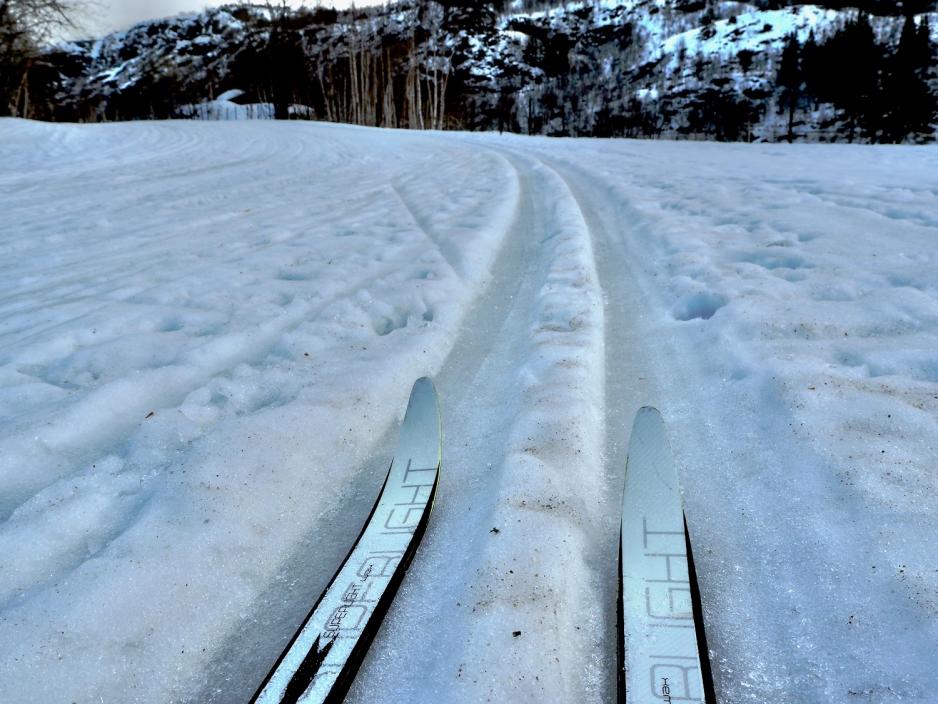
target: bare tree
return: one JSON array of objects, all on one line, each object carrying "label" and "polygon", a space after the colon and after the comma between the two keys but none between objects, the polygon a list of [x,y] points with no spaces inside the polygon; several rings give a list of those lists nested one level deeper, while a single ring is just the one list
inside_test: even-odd
[{"label": "bare tree", "polygon": [[268,44],[268,58],[270,74],[270,87],[274,110],[275,118],[281,120],[290,119],[291,105],[295,103],[297,83],[300,79],[296,74],[298,66],[302,64],[302,50],[295,32],[290,28],[290,20],[294,12],[286,0],[268,0],[266,4],[269,13],[270,25]]},{"label": "bare tree", "polygon": [[89,4],[84,0],[0,0],[0,115],[31,117],[32,112],[30,102],[30,73],[43,45],[58,36],[77,28],[76,19]]}]

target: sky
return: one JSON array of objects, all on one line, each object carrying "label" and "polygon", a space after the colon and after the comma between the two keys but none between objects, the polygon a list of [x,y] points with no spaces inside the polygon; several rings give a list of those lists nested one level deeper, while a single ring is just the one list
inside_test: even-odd
[{"label": "sky", "polygon": [[[127,28],[139,21],[173,15],[182,12],[198,11],[211,6],[225,4],[224,1],[213,2],[204,0],[95,0],[95,6],[83,23],[84,34],[96,35]],[[321,5],[342,8],[350,7],[353,0],[322,0]],[[357,5],[379,4],[379,0],[356,0]],[[308,0],[305,4],[309,6],[316,6],[315,0]],[[291,4],[295,6],[302,4],[299,0],[291,0]],[[254,0],[259,4],[263,4],[263,0]]]}]

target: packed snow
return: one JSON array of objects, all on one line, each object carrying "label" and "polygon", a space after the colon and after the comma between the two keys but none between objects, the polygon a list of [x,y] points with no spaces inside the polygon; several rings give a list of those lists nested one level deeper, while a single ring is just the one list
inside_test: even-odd
[{"label": "packed snow", "polygon": [[618,517],[628,434],[635,410],[650,403],[663,410],[681,476],[720,702],[928,701],[938,689],[938,573],[934,561],[938,386],[938,152],[935,148],[566,140],[376,130],[314,123],[208,122],[58,125],[0,120],[0,640],[0,701],[247,702],[350,548],[378,493],[413,379],[431,374],[441,395],[445,436],[443,474],[428,532],[348,698],[353,702],[601,702],[614,700]]}]

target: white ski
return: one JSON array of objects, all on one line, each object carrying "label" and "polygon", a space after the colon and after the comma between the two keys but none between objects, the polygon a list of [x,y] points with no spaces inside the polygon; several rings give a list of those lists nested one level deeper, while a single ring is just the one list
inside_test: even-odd
[{"label": "white ski", "polygon": [[620,536],[620,584],[619,701],[631,704],[651,704],[661,702],[689,702],[713,704],[708,661],[700,614],[678,479],[661,415],[655,408],[645,407],[636,416],[629,445]]},{"label": "white ski", "polygon": [[415,383],[400,433],[399,443],[382,492],[359,538],[339,570],[252,700],[258,704],[321,703],[342,701],[383,618],[424,533],[432,506],[441,465],[442,435],[438,399],[431,380],[424,378]]}]

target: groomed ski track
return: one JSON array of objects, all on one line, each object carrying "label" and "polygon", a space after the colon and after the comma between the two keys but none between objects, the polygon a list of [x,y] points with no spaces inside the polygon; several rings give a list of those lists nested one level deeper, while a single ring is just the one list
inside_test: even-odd
[{"label": "groomed ski track", "polygon": [[[708,322],[731,297],[708,280],[693,227],[715,223],[719,208],[694,199],[712,182],[715,202],[741,202],[760,189],[760,198],[797,199],[837,222],[911,222],[938,229],[902,203],[881,207],[818,188],[794,166],[723,178],[716,146],[517,138],[511,136],[381,132],[331,125],[220,125],[251,147],[238,157],[212,154],[195,187],[175,182],[175,161],[210,139],[214,125],[164,125],[115,128],[141,131],[143,144],[174,142],[172,151],[145,159],[145,168],[170,172],[167,183],[151,178],[137,198],[143,205],[199,202],[207,227],[245,216],[265,237],[248,256],[270,257],[290,228],[269,228],[263,219],[286,207],[298,231],[325,221],[353,237],[395,213],[433,256],[427,270],[477,290],[448,337],[427,351],[422,338],[404,338],[412,317],[449,329],[441,296],[397,319],[398,310],[376,316],[377,342],[313,349],[314,372],[305,367],[303,325],[345,316],[383,303],[376,279],[341,281],[313,301],[270,294],[268,327],[223,340],[221,361],[196,356],[195,372],[173,376],[154,398],[137,399],[116,425],[103,418],[84,427],[107,447],[120,447],[150,408],[208,414],[210,403],[191,396],[212,378],[261,378],[267,391],[245,401],[245,414],[312,396],[339,397],[344,382],[351,388],[333,418],[327,405],[311,419],[294,410],[278,421],[276,438],[251,437],[244,450],[173,448],[185,464],[219,451],[205,485],[222,465],[263,467],[264,477],[288,467],[287,478],[322,470],[331,487],[321,498],[292,493],[277,526],[246,520],[258,535],[287,524],[304,526],[270,565],[243,554],[243,570],[217,559],[212,569],[241,578],[228,595],[218,581],[193,582],[217,589],[202,599],[230,603],[210,613],[216,624],[187,638],[207,655],[174,674],[177,644],[159,645],[154,676],[117,674],[127,702],[247,702],[349,549],[377,495],[396,440],[399,411],[415,377],[430,373],[440,394],[444,434],[442,473],[427,533],[349,694],[349,704],[514,702],[544,704],[613,702],[616,694],[616,558],[623,473],[632,417],[643,404],[661,408],[682,479],[718,700],[730,704],[923,701],[938,688],[932,660],[938,641],[931,582],[905,582],[898,566],[928,564],[927,541],[905,544],[903,530],[919,535],[932,520],[871,499],[850,481],[792,402],[792,392],[756,359],[738,358],[711,334]],[[733,260],[771,274],[809,268],[817,254],[807,236],[770,251],[786,265],[733,242]],[[364,186],[349,177],[335,188],[335,202],[351,193],[348,212],[306,202],[330,178],[306,163],[323,143],[331,145],[324,173],[361,157]],[[67,691],[69,673],[90,671],[79,662],[63,674],[10,649],[13,676],[0,686],[0,700],[26,683],[49,681],[54,695]],[[337,381],[330,359],[359,354],[364,368],[397,346],[413,354],[385,366],[383,378]],[[57,470],[42,449],[43,473],[2,496],[2,519],[15,513]],[[109,270],[145,271],[127,243],[93,266],[93,280],[106,282]],[[446,223],[484,230],[491,252],[472,261]],[[328,276],[327,264],[307,261],[302,248],[295,264],[277,273],[280,283]],[[56,263],[64,300],[83,279],[77,257]],[[25,608],[0,625],[15,636],[48,616]],[[61,441],[80,463],[95,459],[94,442],[77,433]],[[776,147],[739,145],[731,158],[756,168]],[[112,684],[91,673],[76,692],[106,699]],[[69,184],[68,221],[95,223],[75,196]],[[443,172],[429,201],[420,200],[434,177],[402,171],[415,165]],[[256,190],[267,211],[254,215],[234,213]],[[379,282],[396,278],[398,263],[376,257]],[[94,132],[115,163],[126,159],[125,149]],[[172,263],[174,254],[151,243],[148,256]],[[687,294],[667,290],[676,279],[694,279]],[[326,437],[308,458],[302,436]],[[270,184],[238,177],[259,168]],[[459,189],[471,173],[474,202]],[[35,305],[17,293],[10,309]],[[184,251],[185,232],[168,240]],[[449,198],[452,203],[445,219],[436,210]],[[183,260],[198,276],[203,261]],[[350,238],[349,249],[375,246]],[[465,291],[444,279],[454,297]],[[8,458],[27,442],[16,438]]]},{"label": "groomed ski track", "polygon": [[[615,530],[616,480],[602,467],[604,373],[603,313],[590,236],[577,202],[557,173],[539,160],[511,150],[502,154],[521,184],[516,216],[500,252],[489,284],[464,325],[463,334],[437,378],[440,385],[451,390],[444,402],[444,471],[449,479],[439,498],[434,531],[423,543],[421,566],[412,570],[399,598],[400,608],[385,624],[394,649],[371,653],[364,676],[353,686],[351,701],[404,701],[470,701],[605,700],[614,686],[604,652],[615,652],[614,619],[606,620],[595,604],[614,597],[615,567],[600,570]],[[569,423],[562,428],[535,421],[537,404],[551,404],[551,385],[578,384],[583,393],[567,410]],[[561,575],[568,568],[573,574],[593,573],[587,582],[544,580],[546,574]],[[569,286],[582,306],[569,310]],[[558,311],[551,310],[551,295],[565,298]],[[543,661],[546,667],[531,672],[529,662]],[[401,660],[401,652],[412,652],[419,660]],[[576,539],[580,530],[591,536],[589,543]],[[428,605],[425,594],[440,595]]]}]

